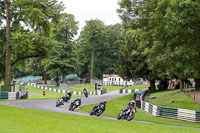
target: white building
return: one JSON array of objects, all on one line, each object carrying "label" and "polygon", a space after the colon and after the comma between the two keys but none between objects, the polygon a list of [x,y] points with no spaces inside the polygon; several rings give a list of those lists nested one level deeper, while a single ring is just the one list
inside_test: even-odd
[{"label": "white building", "polygon": [[133,80],[127,81],[125,80],[119,76],[115,74],[111,74],[113,75],[103,75],[103,85],[109,85],[124,86],[129,86],[134,84],[135,83],[131,81]]},{"label": "white building", "polygon": [[143,79],[139,79],[132,81],[134,80],[125,81],[127,80],[125,80],[121,77],[115,74],[107,75],[109,74],[104,74],[103,77],[103,85],[109,85],[124,86],[139,85],[147,84],[147,82],[142,80]]}]

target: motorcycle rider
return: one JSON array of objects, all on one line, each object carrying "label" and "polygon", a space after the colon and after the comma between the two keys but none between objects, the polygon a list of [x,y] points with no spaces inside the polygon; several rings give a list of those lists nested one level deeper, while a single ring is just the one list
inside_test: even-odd
[{"label": "motorcycle rider", "polygon": [[81,98],[80,97],[76,99],[70,104],[69,110],[73,110],[72,111],[77,108],[81,105]]},{"label": "motorcycle rider", "polygon": [[69,95],[70,99],[72,94],[70,93],[72,92],[69,92],[65,95]]},{"label": "motorcycle rider", "polygon": [[123,110],[123,111],[127,111],[131,108],[133,108],[136,112],[136,109],[135,100],[130,100],[132,101],[128,103],[126,108],[124,109]]},{"label": "motorcycle rider", "polygon": [[105,99],[104,101],[99,103],[98,107],[103,111],[105,111],[107,101]]},{"label": "motorcycle rider", "polygon": [[84,88],[83,91],[84,95],[87,97],[86,95],[88,95],[88,92],[86,88]]},{"label": "motorcycle rider", "polygon": [[76,99],[72,102],[77,106],[77,107],[81,105],[81,98],[80,97]]},{"label": "motorcycle rider", "polygon": [[64,101],[66,101],[67,102],[70,98],[71,100],[71,94],[72,96],[71,92],[69,92],[64,96],[63,97]]}]

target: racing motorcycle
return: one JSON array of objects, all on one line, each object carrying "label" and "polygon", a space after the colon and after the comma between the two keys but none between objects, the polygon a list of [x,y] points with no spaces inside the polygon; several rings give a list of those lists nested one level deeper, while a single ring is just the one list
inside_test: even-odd
[{"label": "racing motorcycle", "polygon": [[134,117],[136,111],[136,107],[131,107],[128,109],[122,109],[122,110],[118,115],[117,119],[120,120],[120,119],[124,119],[128,121],[131,121]]},{"label": "racing motorcycle", "polygon": [[88,93],[87,90],[83,90],[83,92],[86,98],[88,97]]},{"label": "racing motorcycle", "polygon": [[69,109],[69,110],[73,111],[81,105],[81,99],[79,99],[81,98],[77,99],[70,104]]},{"label": "racing motorcycle", "polygon": [[99,117],[105,110],[105,107],[106,103],[101,103],[98,105],[94,105],[93,109],[91,110],[90,115],[95,115]]},{"label": "racing motorcycle", "polygon": [[56,107],[58,107],[65,104],[64,103],[63,97],[62,97],[58,99],[56,103]]},{"label": "racing motorcycle", "polygon": [[65,104],[64,103],[64,102],[68,102],[71,98],[71,94],[67,93],[69,94],[67,94],[64,96],[58,99],[56,103],[56,107],[58,107]]},{"label": "racing motorcycle", "polygon": [[64,102],[68,102],[71,98],[71,95],[67,94],[63,97]]}]

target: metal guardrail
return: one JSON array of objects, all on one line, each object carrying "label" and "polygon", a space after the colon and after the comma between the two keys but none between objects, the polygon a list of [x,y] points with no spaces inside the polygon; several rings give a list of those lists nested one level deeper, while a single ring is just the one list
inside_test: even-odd
[{"label": "metal guardrail", "polygon": [[187,121],[191,122],[195,122],[200,123],[200,111],[189,110],[185,109],[178,108],[164,107],[160,106],[160,107],[147,102],[141,101],[142,104],[141,109],[146,112],[154,116],[160,117],[173,119]]},{"label": "metal guardrail", "polygon": [[144,91],[148,90],[148,88],[144,88],[142,89],[126,89],[128,90],[124,89],[120,89],[119,92],[121,94],[125,94],[134,93],[140,91]]},{"label": "metal guardrail", "polygon": [[15,99],[19,99],[19,92],[0,92],[0,99],[9,99],[7,100]]},{"label": "metal guardrail", "polygon": [[159,107],[150,103],[142,101],[141,102],[141,109],[146,112],[147,112],[152,115],[154,116],[158,116],[159,114],[159,108],[158,110]]}]

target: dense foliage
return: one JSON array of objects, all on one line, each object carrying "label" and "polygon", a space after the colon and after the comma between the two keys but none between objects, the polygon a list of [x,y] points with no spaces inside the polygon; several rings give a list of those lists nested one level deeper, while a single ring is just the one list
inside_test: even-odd
[{"label": "dense foliage", "polygon": [[120,46],[123,41],[123,37],[121,27],[119,24],[107,26],[101,21],[99,20],[90,20],[86,22],[86,26],[84,27],[82,31],[75,47],[76,55],[76,70],[81,77],[84,73],[88,73],[88,71],[91,75],[91,79],[97,79],[102,78],[103,74],[110,74],[115,73],[115,70],[117,66],[118,53]]},{"label": "dense foliage", "polygon": [[[121,49],[121,53],[120,58],[122,59],[127,57],[131,58],[125,63],[129,65],[124,64],[123,60],[119,60],[121,68],[120,68],[122,76],[133,77],[140,77],[135,73],[143,74],[139,71],[145,70],[141,65],[138,59],[143,59],[143,64],[147,63],[146,64],[146,70],[156,73],[148,76],[158,79],[164,79],[177,78],[182,79],[193,78],[198,79],[200,78],[200,74],[198,66],[200,65],[199,62],[200,53],[199,49],[200,45],[200,13],[200,2],[192,0],[134,0],[136,1],[128,0],[122,0],[119,2],[120,8],[118,11],[123,23],[123,27],[127,30],[126,36],[127,35],[125,42],[128,42]],[[139,30],[139,35],[138,39],[130,42],[130,33],[133,32],[137,33]],[[123,51],[129,51],[129,54],[125,55]],[[135,35],[132,35],[131,39],[133,39]],[[130,69],[130,67],[138,67],[136,68]],[[124,69],[129,71],[123,71]]]}]

